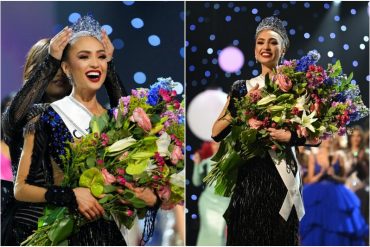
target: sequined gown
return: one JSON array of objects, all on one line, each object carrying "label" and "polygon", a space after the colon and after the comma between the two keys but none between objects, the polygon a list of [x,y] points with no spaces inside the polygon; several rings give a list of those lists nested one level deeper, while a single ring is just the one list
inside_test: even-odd
[{"label": "sequined gown", "polygon": [[[263,245],[267,246],[278,245],[299,245],[299,233],[298,235],[299,222],[295,208],[293,208],[287,221],[280,216],[279,212],[287,192],[287,190],[270,156],[268,154],[264,157],[256,157],[247,161],[239,166],[237,181],[236,186],[233,192],[229,206],[224,215],[227,225],[227,245]],[[229,110],[234,117],[236,112],[233,106],[233,99],[243,97],[247,92],[247,82],[250,84],[248,88],[254,87],[257,82],[260,86],[264,86],[263,78],[257,77],[249,81],[240,80],[235,82],[232,87],[230,94],[230,103]],[[219,141],[225,137],[230,131],[232,127],[229,126],[213,139]]]},{"label": "sequined gown", "polygon": [[[47,153],[50,147],[50,141],[57,146],[62,140],[51,140],[49,135],[44,130],[46,122],[41,120],[40,115],[53,114],[50,110],[45,111],[48,107],[43,98],[48,84],[53,78],[60,67],[60,62],[48,54],[43,62],[35,70],[31,77],[16,95],[11,104],[2,116],[1,126],[6,142],[10,148],[13,176],[15,179],[23,144],[23,133],[35,133],[35,141],[30,172],[26,182],[33,185],[45,187],[53,184],[53,179],[50,158]],[[2,200],[5,196],[7,208],[2,208],[2,245],[18,245],[28,237],[37,227],[37,220],[43,213],[45,203],[28,203],[15,200],[11,190],[8,190],[9,194],[2,194]],[[121,96],[126,95],[125,89],[121,87],[121,83],[119,78],[115,71],[113,62],[108,62],[108,69],[107,78],[104,84],[107,90],[111,106],[115,106]],[[87,244],[84,236],[96,236],[92,239],[98,242],[92,242],[91,245],[107,245],[102,242],[99,233],[91,233],[85,232],[82,228],[82,233],[80,241],[81,245]],[[94,223],[97,229],[104,229],[105,226],[100,227],[101,222]],[[74,241],[73,245],[80,245],[78,241]],[[62,139],[66,140],[67,136]]]}]

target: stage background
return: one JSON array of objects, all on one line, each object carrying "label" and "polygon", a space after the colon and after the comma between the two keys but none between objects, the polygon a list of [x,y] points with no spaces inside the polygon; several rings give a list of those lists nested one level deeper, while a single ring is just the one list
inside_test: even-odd
[{"label": "stage background", "polygon": [[[326,66],[340,58],[345,74],[353,72],[355,81],[359,84],[364,103],[369,107],[369,7],[368,2],[343,2],[339,3],[318,1],[286,2],[275,1],[267,2],[263,1],[259,2],[211,2],[187,2],[186,37],[186,63],[187,105],[191,104],[194,97],[208,89],[218,88],[228,93],[233,82],[240,79],[248,79],[259,74],[260,66],[255,64],[254,51],[254,40],[255,30],[260,20],[265,17],[275,15],[285,21],[286,27],[291,44],[285,56],[286,59],[299,58],[315,48],[322,55],[319,64]],[[191,179],[193,169],[192,154],[200,147],[202,140],[193,133],[189,127],[189,122],[197,120],[187,118],[187,153],[186,157],[187,187],[186,219],[187,223],[187,245],[195,245],[199,228],[198,201],[200,193],[203,188],[193,186]],[[232,73],[227,73],[219,67],[218,55],[224,48],[230,46],[238,48],[244,56],[244,64],[239,71]],[[369,119],[367,118],[357,123],[368,129]]]}]

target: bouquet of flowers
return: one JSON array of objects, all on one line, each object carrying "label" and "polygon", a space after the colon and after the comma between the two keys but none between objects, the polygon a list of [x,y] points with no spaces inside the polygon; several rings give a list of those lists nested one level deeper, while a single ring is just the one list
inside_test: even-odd
[{"label": "bouquet of flowers", "polygon": [[[132,227],[135,217],[143,218],[148,209],[145,203],[136,197],[132,191],[126,188],[128,183],[136,187],[148,187],[156,190],[162,201],[161,209],[169,209],[184,202],[184,100],[180,103],[176,99],[177,92],[173,90],[174,84],[171,78],[161,78],[148,89],[142,88],[132,90],[132,95],[121,98],[117,107],[113,109],[111,116],[107,114],[97,117],[93,117],[90,123],[91,133],[69,144],[65,154],[62,158],[64,165],[64,179],[61,186],[90,188],[92,194],[97,197],[105,212],[104,219],[109,220],[115,220],[129,229]],[[71,212],[65,207],[47,207],[44,216],[40,218],[37,231],[21,244],[34,245],[68,245],[67,237],[73,232],[75,232],[88,221],[78,212]]]},{"label": "bouquet of flowers", "polygon": [[269,75],[265,75],[265,87],[251,92],[246,96],[235,102],[237,116],[233,119],[231,134],[222,141],[218,152],[213,159],[216,163],[209,175],[205,179],[207,183],[216,182],[215,191],[221,195],[230,196],[235,184],[237,173],[237,166],[241,160],[247,160],[257,156],[264,156],[270,148],[276,152],[279,159],[286,158],[286,146],[269,138],[269,133],[266,129],[271,128],[284,129],[297,133],[297,137],[304,137],[309,141],[318,142],[320,138],[326,138],[334,134],[344,135],[348,124],[368,115],[368,109],[363,103],[358,85],[352,82],[352,73],[348,76],[342,73],[342,69],[339,59],[334,65],[329,64],[326,69],[316,64],[320,57],[319,53],[315,50],[298,60],[286,61],[274,70],[271,79]]}]

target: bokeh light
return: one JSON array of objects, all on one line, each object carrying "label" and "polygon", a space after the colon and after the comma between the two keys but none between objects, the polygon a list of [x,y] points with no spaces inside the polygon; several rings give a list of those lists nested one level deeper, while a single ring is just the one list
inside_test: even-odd
[{"label": "bokeh light", "polygon": [[231,73],[238,71],[243,65],[244,63],[244,56],[240,49],[230,46],[232,47],[227,47],[222,50],[218,58],[219,64],[219,65],[223,71]]}]

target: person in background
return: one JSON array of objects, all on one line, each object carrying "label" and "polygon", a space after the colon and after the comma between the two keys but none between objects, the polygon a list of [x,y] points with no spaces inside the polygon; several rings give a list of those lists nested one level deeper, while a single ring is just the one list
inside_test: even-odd
[{"label": "person in background", "polygon": [[[230,202],[230,198],[217,195],[214,192],[214,187],[212,186],[206,186],[200,195],[198,205],[200,221],[200,228],[197,240],[197,246],[205,245],[222,246],[226,244],[226,223],[223,216]],[[213,142],[204,142],[199,150],[196,151],[193,159],[194,163],[192,179],[193,184],[198,187],[202,185],[204,177],[210,172],[214,163],[211,159],[217,152],[219,147],[219,143]]]}]

